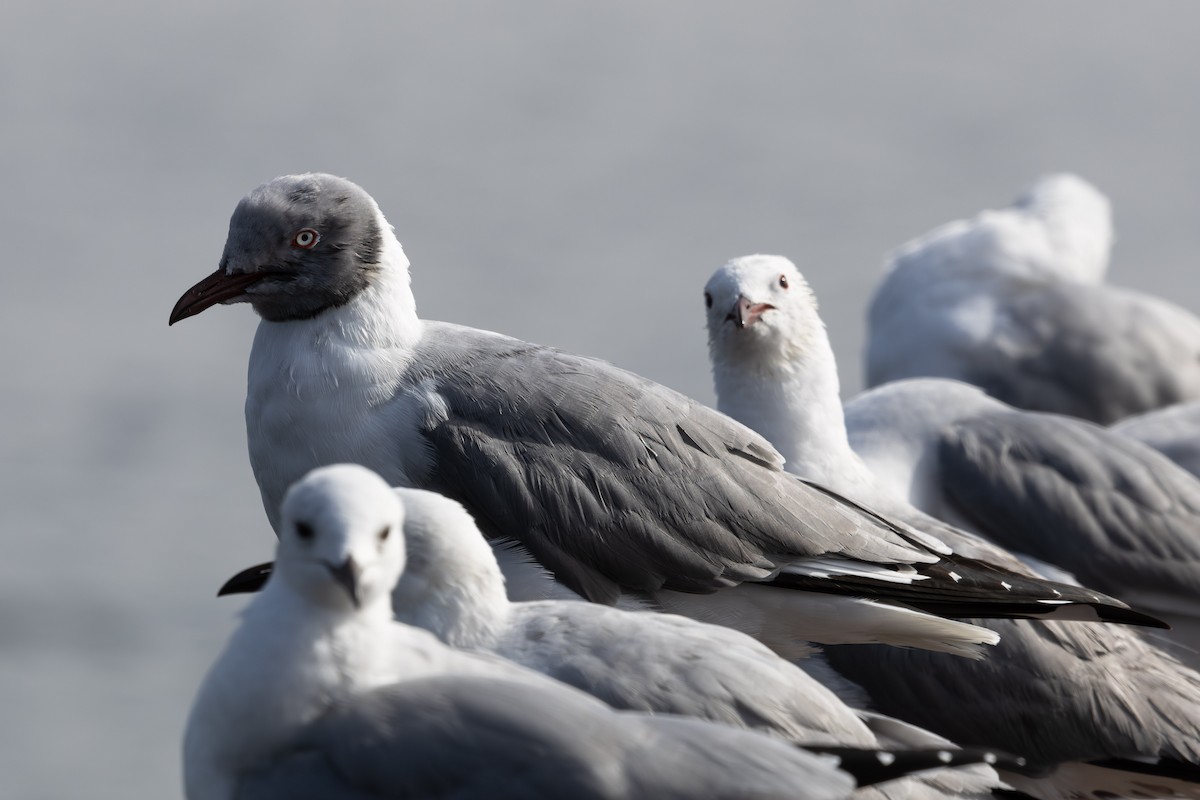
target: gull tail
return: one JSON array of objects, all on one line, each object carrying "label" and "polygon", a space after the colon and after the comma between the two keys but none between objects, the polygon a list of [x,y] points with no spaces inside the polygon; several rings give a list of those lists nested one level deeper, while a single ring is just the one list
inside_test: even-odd
[{"label": "gull tail", "polygon": [[217,592],[218,597],[235,594],[254,593],[262,589],[265,585],[273,570],[273,562],[267,562],[243,570],[226,581]]},{"label": "gull tail", "polygon": [[1025,760],[993,749],[983,748],[943,748],[884,750],[805,745],[803,749],[836,757],[839,761],[838,767],[854,776],[859,788],[897,779],[928,770],[984,764],[1000,769],[1021,770],[1025,769]]}]

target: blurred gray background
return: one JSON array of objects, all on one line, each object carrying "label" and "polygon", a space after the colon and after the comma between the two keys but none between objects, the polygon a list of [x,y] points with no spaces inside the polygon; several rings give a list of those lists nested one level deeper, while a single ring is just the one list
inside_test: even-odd
[{"label": "blurred gray background", "polygon": [[179,737],[195,687],[233,625],[240,602],[214,599],[219,583],[238,569],[269,557],[273,542],[247,465],[242,417],[245,363],[256,319],[247,306],[216,309],[168,330],[167,314],[178,295],[216,266],[229,214],[243,193],[277,174],[319,169],[349,176],[375,195],[406,247],[422,316],[456,321],[600,356],[710,403],[700,287],[727,258],[753,252],[783,253],[795,260],[819,293],[849,395],[859,388],[864,308],[887,250],[939,223],[1006,203],[1039,173],[1076,170],[1113,197],[1119,233],[1112,277],[1199,309],[1200,114],[1195,41],[1200,5],[1162,2],[665,2],[231,3],[46,3],[8,0],[0,10],[0,252],[2,256],[0,391],[0,796],[28,798],[159,798],[179,795]]}]

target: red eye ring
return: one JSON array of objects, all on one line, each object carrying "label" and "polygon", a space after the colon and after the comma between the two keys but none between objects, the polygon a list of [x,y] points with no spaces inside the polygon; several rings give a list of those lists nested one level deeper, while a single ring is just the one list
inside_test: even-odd
[{"label": "red eye ring", "polygon": [[320,234],[316,230],[309,228],[303,228],[294,235],[292,242],[293,246],[303,249],[310,249],[316,245],[320,240]]}]

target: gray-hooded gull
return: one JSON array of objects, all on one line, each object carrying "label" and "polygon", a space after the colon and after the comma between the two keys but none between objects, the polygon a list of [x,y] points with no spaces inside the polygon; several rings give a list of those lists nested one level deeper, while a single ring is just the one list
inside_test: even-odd
[{"label": "gray-hooded gull", "polygon": [[870,302],[866,374],[869,387],[909,377],[946,377],[978,385],[993,396],[1018,407],[1066,414],[1106,424],[1124,417],[1185,400],[1200,399],[1200,319],[1188,311],[1162,299],[1103,283],[1113,237],[1110,203],[1095,187],[1073,174],[1043,177],[1009,208],[985,211],[972,219],[950,222],[902,246],[888,259],[887,274]]},{"label": "gray-hooded gull", "polygon": [[[1056,770],[1045,782],[1017,784],[1038,796],[1055,797],[1092,789],[1135,795],[1155,780],[1139,770],[1171,773],[1177,760],[1186,778],[1171,789],[1195,797],[1200,791],[1200,742],[1194,734],[1200,723],[1200,676],[1123,628],[1015,620],[985,622],[1003,634],[999,645],[987,661],[973,662],[892,648],[829,648],[825,656],[841,673],[866,689],[879,709],[921,724],[959,741],[1009,748]],[[710,352],[719,408],[767,435],[788,458],[788,467],[887,514],[935,533],[959,550],[1022,570],[1018,560],[991,544],[933,518],[907,503],[910,492],[895,490],[896,477],[908,475],[904,490],[935,467],[920,426],[876,403],[870,426],[840,403],[836,363],[812,292],[792,262],[778,256],[752,256],[734,260],[717,271],[705,287]],[[1165,759],[1166,763],[1147,766],[1083,763],[1122,758]],[[935,417],[954,402],[930,394],[923,406]],[[992,404],[1001,405],[973,387],[952,383]],[[865,442],[866,462],[851,448],[851,441]],[[886,395],[889,386],[867,394]]]},{"label": "gray-hooded gull", "polygon": [[[799,640],[888,642],[977,655],[978,646],[996,640],[992,632],[911,610],[973,616],[1078,613],[1139,621],[1119,603],[959,559],[935,538],[893,525],[783,471],[780,455],[759,435],[684,396],[606,363],[470,328],[419,319],[409,283],[408,260],[373,198],[349,181],[321,173],[278,178],[252,191],[236,207],[219,269],[182,295],[171,315],[172,324],[218,303],[250,302],[261,317],[250,358],[246,414],[251,461],[271,523],[278,529],[277,504],[287,486],[314,467],[335,462],[359,462],[377,471],[389,484],[436,490],[465,504],[490,539],[517,541],[560,582],[591,601],[613,602],[624,592],[646,596],[686,615],[729,620],[782,647]],[[863,597],[904,604],[910,608],[877,604]]]},{"label": "gray-hooded gull", "polygon": [[287,493],[273,579],[247,608],[242,623],[205,679],[189,717],[184,746],[185,787],[188,800],[228,800],[232,798],[559,797],[602,798],[795,797],[797,792],[823,800],[847,796],[854,785],[905,774],[907,768],[928,766],[929,755],[870,751],[837,749],[833,757],[811,753],[770,737],[695,720],[620,713],[564,685],[501,660],[450,650],[427,633],[392,620],[390,594],[405,562],[402,504],[379,477],[357,465],[337,465],[314,471]]}]

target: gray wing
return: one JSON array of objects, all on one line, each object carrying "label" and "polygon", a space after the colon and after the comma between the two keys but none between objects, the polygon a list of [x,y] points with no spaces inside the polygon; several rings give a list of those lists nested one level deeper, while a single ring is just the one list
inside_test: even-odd
[{"label": "gray wing", "polygon": [[1157,450],[1194,475],[1200,476],[1200,401],[1175,405],[1135,417],[1128,418],[1113,427],[1113,431],[1138,440]]},{"label": "gray wing", "polygon": [[817,800],[845,797],[854,786],[850,776],[835,769],[829,761],[765,737],[693,721],[621,715],[575,692],[479,678],[433,678],[403,683],[368,692],[325,716],[300,737],[292,751],[274,764],[241,779],[237,800],[328,798],[530,798],[555,797],[594,798],[794,797],[795,786],[805,786]]},{"label": "gray wing", "polygon": [[877,741],[855,712],[815,679],[756,640],[737,631],[670,614],[637,614],[587,603],[526,603],[514,605],[510,616],[512,627],[500,654],[586,692],[619,709],[655,713],[670,713],[769,732],[800,745],[838,745],[862,748],[877,746]]},{"label": "gray wing", "polygon": [[433,455],[415,481],[465,503],[489,538],[518,538],[558,579],[589,599],[612,602],[623,588],[646,591],[665,588],[701,593],[769,576],[781,567],[800,559],[827,555],[886,565],[936,561],[928,549],[914,544],[907,536],[783,472],[781,457],[764,439],[738,423],[671,390],[600,361],[445,324],[429,323],[408,383],[437,396],[427,407],[422,432]]},{"label": "gray wing", "polygon": [[1059,413],[1107,424],[1132,414],[1200,397],[1200,320],[1182,309],[1159,299],[1112,287],[1062,283],[1044,284],[1012,281],[998,299],[999,320],[990,341],[963,367],[968,381],[983,388],[988,394],[1019,408]]},{"label": "gray wing", "polygon": [[826,657],[836,670],[866,689],[878,710],[908,720],[965,745],[993,746],[1026,756],[1032,763],[1047,765],[1067,761],[1136,756],[1162,756],[1195,764],[1200,757],[1200,676],[1122,627],[1071,623],[1008,620],[977,622],[1001,633],[1001,641],[987,660],[969,661],[927,652],[869,645],[826,647]]},{"label": "gray wing", "polygon": [[1052,415],[1019,413],[989,414],[950,426],[940,444],[944,490],[956,507],[999,544],[1058,565],[1088,584],[1113,594],[1184,598],[1194,604],[1200,582],[1200,482],[1158,453],[1134,441],[1085,422]]}]

